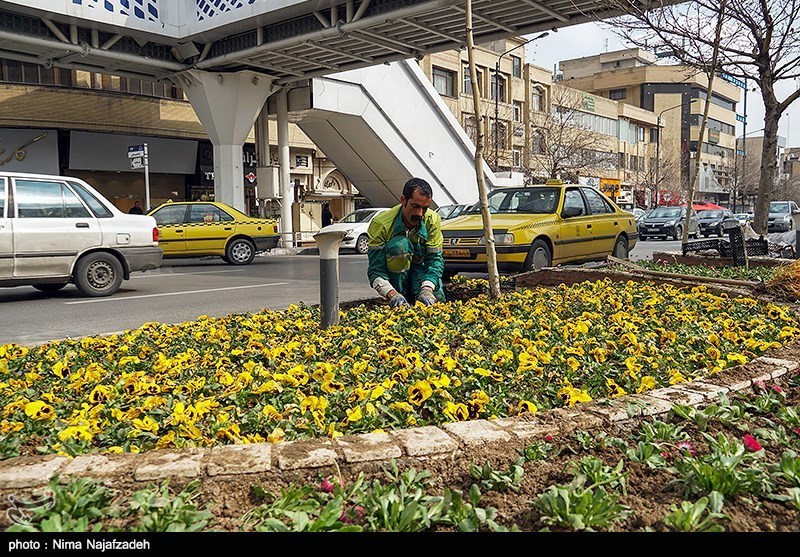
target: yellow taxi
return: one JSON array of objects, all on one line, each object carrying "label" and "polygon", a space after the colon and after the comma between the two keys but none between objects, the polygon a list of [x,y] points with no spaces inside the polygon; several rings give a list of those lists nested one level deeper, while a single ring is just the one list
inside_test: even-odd
[{"label": "yellow taxi", "polygon": [[278,226],[275,220],[251,217],[224,203],[207,201],[185,202],[173,202],[169,201],[146,213],[155,218],[159,233],[159,245],[163,250],[163,258],[206,256],[220,256],[225,262],[235,265],[246,265],[252,262],[256,254],[277,247],[279,242]]},{"label": "yellow taxi", "polygon": [[[558,180],[551,180],[542,185],[497,188],[488,194],[488,204],[491,217],[499,271],[504,272],[524,272],[562,264],[605,260],[609,254],[625,260],[638,240],[637,228],[633,214],[623,210],[596,188],[577,184],[565,184]],[[446,277],[459,272],[486,272],[487,260],[480,203],[457,217],[442,222],[443,250]]]}]

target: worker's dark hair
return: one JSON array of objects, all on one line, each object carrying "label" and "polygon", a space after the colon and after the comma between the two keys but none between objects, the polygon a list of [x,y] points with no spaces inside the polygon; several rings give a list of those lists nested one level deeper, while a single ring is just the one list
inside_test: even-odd
[{"label": "worker's dark hair", "polygon": [[424,197],[431,198],[433,194],[432,188],[428,182],[420,178],[410,178],[405,184],[403,188],[402,194],[407,200],[412,198],[415,190],[419,189],[420,194]]}]

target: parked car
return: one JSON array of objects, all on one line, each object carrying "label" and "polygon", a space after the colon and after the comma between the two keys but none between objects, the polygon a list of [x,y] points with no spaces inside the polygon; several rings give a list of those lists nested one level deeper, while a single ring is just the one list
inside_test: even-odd
[{"label": "parked car", "polygon": [[159,234],[154,218],[124,214],[85,181],[75,177],[5,172],[0,172],[0,286],[7,287],[29,285],[45,293],[54,293],[73,282],[82,295],[92,297],[108,296],[116,292],[132,272],[156,269],[162,262],[162,249],[158,246]]},{"label": "parked car", "polygon": [[722,209],[720,210],[713,209],[698,211],[697,215],[700,228],[700,233],[705,237],[715,234],[721,238],[727,228],[739,226],[739,220],[729,209]]},{"label": "parked car", "polygon": [[[560,264],[604,260],[610,254],[625,260],[638,240],[633,214],[621,209],[594,187],[562,183],[558,180],[550,180],[547,184],[523,187],[498,187],[488,195],[488,204],[492,219],[499,271],[512,272],[535,270]],[[451,276],[459,271],[486,271],[487,261],[482,219],[479,205],[475,205],[456,219],[447,220],[442,223],[445,276]]]},{"label": "parked car", "polygon": [[362,208],[354,211],[343,217],[341,220],[322,228],[319,232],[338,231],[344,231],[346,234],[340,245],[340,249],[354,249],[357,254],[366,254],[368,250],[368,241],[367,231],[370,221],[378,214],[388,209],[386,208]]},{"label": "parked car", "polygon": [[800,209],[794,201],[772,201],[769,206],[768,225],[768,232],[784,232],[797,229],[797,215],[800,214]]},{"label": "parked car", "polygon": [[437,212],[442,220],[450,219],[461,215],[464,211],[472,206],[471,204],[454,204],[450,205],[445,205],[438,208]]},{"label": "parked car", "polygon": [[164,251],[164,258],[210,256],[219,256],[227,263],[234,265],[246,265],[251,263],[257,254],[277,247],[279,242],[278,226],[275,220],[251,217],[224,203],[211,201],[177,202],[169,201],[149,211],[148,215],[154,217],[159,229],[160,244]]},{"label": "parked car", "polygon": [[754,215],[750,211],[745,213],[738,213],[733,215],[738,219],[740,225],[743,226],[748,223],[752,223],[754,219]]},{"label": "parked car", "polygon": [[[645,217],[641,223],[639,230],[639,239],[646,240],[650,238],[661,238],[666,239],[670,237],[677,240],[682,238],[686,217],[686,206],[662,206],[654,209]],[[697,238],[700,232],[699,222],[696,211],[692,208],[690,218],[690,222],[689,237]]]}]

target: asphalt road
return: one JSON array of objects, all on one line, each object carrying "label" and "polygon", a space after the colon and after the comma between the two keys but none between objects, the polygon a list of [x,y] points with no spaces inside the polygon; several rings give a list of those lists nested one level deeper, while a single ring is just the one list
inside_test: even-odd
[{"label": "asphalt road", "polygon": [[[114,296],[100,298],[84,298],[72,284],[54,295],[46,295],[30,287],[0,288],[0,343],[32,344],[52,340],[116,332],[135,328],[152,321],[174,323],[194,320],[201,315],[217,316],[258,311],[262,309],[282,309],[293,303],[318,304],[320,292],[319,277],[320,261],[317,254],[309,253],[294,255],[261,255],[250,265],[242,267],[228,265],[216,258],[166,260],[158,270],[135,274]],[[375,293],[368,285],[366,276],[367,256],[341,252],[339,260],[339,302],[375,298]],[[679,251],[680,241],[657,241],[638,242],[631,254],[631,260],[651,259],[653,251]]]}]

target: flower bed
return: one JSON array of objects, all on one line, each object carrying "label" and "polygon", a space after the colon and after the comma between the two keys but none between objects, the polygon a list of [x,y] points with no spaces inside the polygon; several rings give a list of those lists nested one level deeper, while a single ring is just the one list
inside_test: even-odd
[{"label": "flower bed", "polygon": [[767,350],[799,338],[798,318],[785,307],[748,298],[711,294],[704,286],[683,290],[667,285],[601,281],[576,285],[510,292],[494,302],[482,296],[435,306],[400,310],[364,306],[341,312],[340,325],[320,330],[318,307],[293,306],[286,310],[208,318],[178,325],[151,323],[120,335],[56,342],[33,348],[11,345],[0,346],[0,453],[5,458],[21,454],[144,451],[156,448],[289,440],[382,430],[479,418],[501,417],[637,392],[682,382],[748,361]]}]

